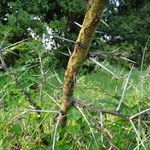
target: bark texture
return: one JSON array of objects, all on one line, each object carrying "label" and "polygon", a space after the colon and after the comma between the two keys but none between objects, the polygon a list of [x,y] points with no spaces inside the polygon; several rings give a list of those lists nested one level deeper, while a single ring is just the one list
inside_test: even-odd
[{"label": "bark texture", "polygon": [[63,99],[61,107],[61,113],[62,115],[59,121],[59,124],[62,126],[66,126],[67,120],[67,113],[70,107],[73,106],[73,95],[75,83],[75,79],[78,71],[79,69],[83,64],[87,58],[88,50],[89,52],[89,47],[91,43],[91,41],[95,32],[96,28],[100,21],[100,18],[104,9],[107,0],[92,0],[92,1],[85,15],[85,17],[75,45],[73,53],[70,58],[68,64],[64,79],[63,94]]}]

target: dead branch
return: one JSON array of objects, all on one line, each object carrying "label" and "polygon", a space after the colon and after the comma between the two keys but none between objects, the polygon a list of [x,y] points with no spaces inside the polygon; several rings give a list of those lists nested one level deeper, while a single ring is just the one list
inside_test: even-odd
[{"label": "dead branch", "polygon": [[27,98],[28,102],[36,109],[41,110],[41,109],[34,101],[31,97],[31,96],[23,87],[19,81],[16,74],[10,71],[7,66],[3,57],[3,53],[2,55],[3,50],[0,46],[0,59],[2,68],[6,73],[10,74],[10,75],[14,80],[16,84],[16,85],[20,90]]},{"label": "dead branch", "polygon": [[77,106],[86,110],[90,111],[94,111],[98,113],[107,114],[109,114],[115,116],[121,117],[123,119],[127,120],[134,119],[132,120],[137,120],[139,115],[145,115],[149,114],[150,109],[147,109],[140,112],[134,115],[124,115],[120,113],[121,112],[115,110],[113,111],[102,109],[96,107],[90,104],[89,105],[84,103],[83,100],[78,100],[74,98],[73,102],[75,107],[76,106]]}]

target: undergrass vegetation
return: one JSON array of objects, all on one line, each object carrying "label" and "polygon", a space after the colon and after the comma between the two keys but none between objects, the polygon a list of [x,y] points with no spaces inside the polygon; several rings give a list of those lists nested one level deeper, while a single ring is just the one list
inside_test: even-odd
[{"label": "undergrass vegetation", "polygon": [[[135,120],[131,121],[125,119],[120,116],[116,116],[109,114],[105,114],[98,112],[95,110],[88,111],[78,107],[70,109],[68,116],[68,125],[64,128],[59,128],[57,125],[57,120],[55,117],[58,113],[62,97],[62,88],[63,78],[65,70],[62,69],[56,70],[52,68],[42,68],[40,64],[28,65],[21,66],[16,63],[16,65],[10,68],[11,72],[15,72],[21,84],[27,92],[29,92],[32,98],[42,109],[41,116],[35,112],[29,111],[34,109],[28,101],[26,96],[18,88],[9,74],[1,71],[0,74],[0,132],[0,148],[5,149],[21,149],[25,150],[30,149],[48,149],[75,150],[88,149],[86,150],[105,149],[119,149],[123,150],[150,149],[149,136],[149,113],[141,113]],[[115,111],[121,99],[123,100],[120,107],[119,111],[122,115],[131,116],[149,108],[150,95],[149,97],[150,89],[150,68],[146,69],[142,72],[134,67],[127,83],[127,79],[130,70],[123,69],[119,66],[112,66],[108,63],[104,61],[103,65],[113,72],[116,76],[114,77],[108,72],[98,67],[91,73],[85,75],[81,72],[78,76],[74,95],[78,99],[99,109],[102,109],[110,111]],[[40,131],[40,125],[42,124],[44,131]],[[99,129],[95,122],[99,122]],[[123,91],[125,91],[124,96]]]}]

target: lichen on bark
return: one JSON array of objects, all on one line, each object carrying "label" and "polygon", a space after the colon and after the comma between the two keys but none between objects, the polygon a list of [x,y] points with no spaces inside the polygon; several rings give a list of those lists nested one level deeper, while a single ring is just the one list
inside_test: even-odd
[{"label": "lichen on bark", "polygon": [[71,106],[73,106],[73,94],[74,90],[75,82],[76,75],[79,69],[87,59],[87,56],[91,42],[96,29],[100,21],[100,18],[104,9],[105,5],[107,2],[107,0],[93,0],[90,5],[85,15],[82,26],[75,44],[73,53],[70,58],[68,64],[64,79],[63,92],[63,96],[61,108],[61,117],[59,123],[62,126],[66,126],[67,120],[67,113]]}]

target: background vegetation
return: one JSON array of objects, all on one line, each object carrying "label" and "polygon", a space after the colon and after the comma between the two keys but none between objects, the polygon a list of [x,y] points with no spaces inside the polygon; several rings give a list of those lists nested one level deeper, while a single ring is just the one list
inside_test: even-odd
[{"label": "background vegetation", "polygon": [[[82,24],[83,18],[86,11],[86,2],[79,0],[53,0],[49,1],[17,0],[18,1],[10,0],[0,0],[0,43],[3,51],[3,55],[6,63],[9,68],[9,72],[4,72],[3,68],[0,71],[0,138],[0,149],[49,149],[53,146],[57,149],[113,149],[114,147],[122,150],[143,149],[150,149],[149,136],[149,111],[138,116],[133,122],[120,117],[109,114],[100,113],[95,110],[90,111],[79,108],[73,108],[69,113],[69,119],[68,126],[63,129],[57,127],[57,121],[54,119],[59,110],[62,91],[63,77],[68,59],[68,55],[73,49],[74,44],[64,39],[67,39],[75,41],[79,31],[80,27],[75,24],[75,22]],[[91,52],[110,52],[115,51],[115,53],[94,58],[101,63],[101,66],[95,64],[89,60],[83,66],[79,74],[75,91],[75,96],[79,99],[83,99],[88,104],[92,104],[98,108],[113,111],[117,108],[120,99],[124,99],[119,111],[126,116],[131,116],[145,110],[149,110],[150,90],[150,67],[149,31],[150,17],[149,19],[150,3],[148,0],[128,0],[120,1],[110,0],[104,12],[102,19],[106,23],[101,23],[97,29],[97,32],[92,42],[90,49]],[[26,96],[20,91],[10,73],[15,73],[20,83],[23,87],[31,96],[34,101],[41,107],[43,111],[40,115],[29,110],[34,108],[28,101]],[[43,131],[40,130],[41,123],[43,127]],[[96,123],[94,122],[99,122],[99,129]]]}]

